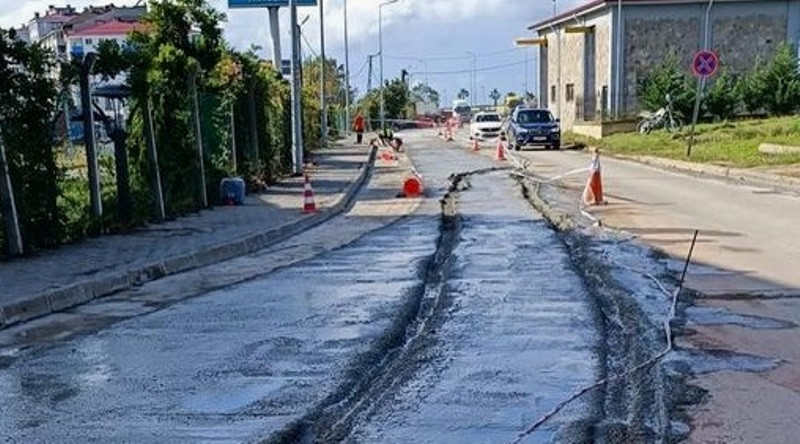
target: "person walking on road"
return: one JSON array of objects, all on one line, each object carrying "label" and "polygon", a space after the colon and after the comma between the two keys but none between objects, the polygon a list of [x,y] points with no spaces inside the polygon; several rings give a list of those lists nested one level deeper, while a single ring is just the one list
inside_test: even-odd
[{"label": "person walking on road", "polygon": [[365,121],[363,116],[359,110],[354,119],[353,128],[356,133],[356,144],[362,144],[363,140],[363,136],[365,129]]}]

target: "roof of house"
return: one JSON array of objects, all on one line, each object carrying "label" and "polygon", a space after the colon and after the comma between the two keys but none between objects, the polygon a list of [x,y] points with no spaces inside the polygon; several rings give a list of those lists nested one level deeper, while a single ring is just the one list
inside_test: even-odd
[{"label": "roof of house", "polygon": [[[555,24],[581,16],[598,9],[601,9],[607,6],[615,6],[621,1],[623,5],[672,5],[698,3],[708,3],[708,0],[590,0],[579,6],[546,19],[529,26],[528,29],[537,31]],[[743,0],[715,0],[718,2],[724,2],[741,1]]]},{"label": "roof of house", "polygon": [[129,33],[141,28],[143,24],[139,22],[113,20],[108,22],[98,23],[78,30],[69,34],[72,37],[99,36],[111,36],[126,35]]}]

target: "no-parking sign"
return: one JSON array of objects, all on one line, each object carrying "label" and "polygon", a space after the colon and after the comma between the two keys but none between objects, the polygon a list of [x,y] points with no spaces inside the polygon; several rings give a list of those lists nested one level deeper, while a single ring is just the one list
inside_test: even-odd
[{"label": "no-parking sign", "polygon": [[704,77],[709,77],[716,73],[719,66],[719,58],[715,52],[708,50],[702,50],[694,55],[692,66],[693,71],[696,76],[706,78]]}]

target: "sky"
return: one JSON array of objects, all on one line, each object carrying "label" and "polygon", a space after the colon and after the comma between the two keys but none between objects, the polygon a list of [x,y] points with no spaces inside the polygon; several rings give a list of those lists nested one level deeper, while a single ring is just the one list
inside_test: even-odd
[{"label": "sky", "polygon": [[[551,0],[400,0],[383,8],[384,78],[395,78],[403,68],[412,73],[412,82],[425,81],[439,91],[445,104],[450,103],[461,88],[470,89],[474,54],[477,71],[474,95],[477,103],[489,103],[488,93],[495,87],[503,93],[510,92],[537,91],[535,50],[514,47],[514,38],[530,35],[527,26],[552,15],[553,5]],[[348,0],[348,15],[351,85],[362,93],[367,88],[367,55],[378,52],[378,0]],[[227,0],[209,0],[210,4],[227,14],[229,20],[224,25],[226,36],[235,48],[245,49],[255,44],[263,48],[261,56],[271,58],[271,44],[267,9],[227,9]],[[111,0],[16,0],[0,0],[0,27],[18,26],[32,17],[35,11],[44,12],[49,4],[69,4],[78,7],[111,3]],[[344,63],[344,33],[343,18],[344,0],[324,0],[325,18],[326,55]],[[307,41],[303,43],[304,57],[319,54],[319,9],[312,7],[299,8],[299,20],[311,16],[302,29]],[[281,8],[281,35],[284,58],[288,58],[289,39],[288,8]],[[557,0],[558,11],[562,12],[589,0]],[[374,58],[373,86],[379,83],[379,62]],[[131,5],[135,0],[115,0],[116,5]]]}]

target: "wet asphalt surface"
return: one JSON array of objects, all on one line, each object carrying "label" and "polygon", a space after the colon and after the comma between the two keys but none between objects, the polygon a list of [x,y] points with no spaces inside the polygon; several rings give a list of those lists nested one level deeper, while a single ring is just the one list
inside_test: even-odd
[{"label": "wet asphalt surface", "polygon": [[[409,135],[406,142],[427,188],[427,198],[416,213],[334,249],[321,249],[315,256],[246,283],[214,291],[159,310],[142,313],[89,334],[44,340],[0,349],[0,441],[9,442],[436,442],[509,442],[568,395],[598,379],[597,339],[588,293],[569,262],[567,250],[544,220],[524,201],[519,186],[506,170],[488,171],[500,164],[436,140]],[[597,411],[591,395],[576,402],[522,442],[584,442]],[[451,174],[468,172],[449,193]]]}]

